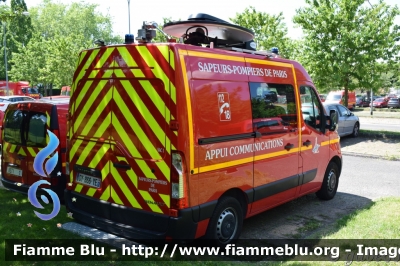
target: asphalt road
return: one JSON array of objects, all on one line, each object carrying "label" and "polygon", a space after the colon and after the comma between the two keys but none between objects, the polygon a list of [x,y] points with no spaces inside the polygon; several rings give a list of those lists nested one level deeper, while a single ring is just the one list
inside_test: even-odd
[{"label": "asphalt road", "polygon": [[[327,201],[321,201],[313,194],[308,195],[295,200],[245,220],[241,237],[245,239],[279,239],[302,238],[330,227],[340,218],[371,203],[372,201],[382,197],[395,196],[400,196],[400,162],[344,155],[343,160],[344,164],[340,178],[338,192],[334,199]],[[310,223],[319,225],[313,230],[305,230]]]},{"label": "asphalt road", "polygon": [[400,119],[392,118],[378,118],[372,117],[374,118],[366,117],[359,117],[360,123],[360,129],[371,130],[379,131],[383,130],[385,131],[400,132]]}]

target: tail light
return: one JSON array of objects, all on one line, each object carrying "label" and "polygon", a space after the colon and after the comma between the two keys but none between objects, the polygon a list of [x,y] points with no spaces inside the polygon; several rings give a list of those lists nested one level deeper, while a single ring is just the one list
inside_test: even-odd
[{"label": "tail light", "polygon": [[179,152],[172,152],[171,178],[171,209],[183,209],[188,207],[186,182],[187,178],[187,173],[183,154]]}]

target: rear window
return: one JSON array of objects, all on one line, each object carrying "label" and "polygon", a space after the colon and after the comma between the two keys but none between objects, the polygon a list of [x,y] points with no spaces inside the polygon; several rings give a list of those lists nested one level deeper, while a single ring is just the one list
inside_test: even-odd
[{"label": "rear window", "polygon": [[7,142],[18,145],[22,145],[32,147],[46,147],[46,136],[47,128],[46,130],[47,118],[44,113],[20,110],[9,110],[6,114],[4,126],[4,140]]}]

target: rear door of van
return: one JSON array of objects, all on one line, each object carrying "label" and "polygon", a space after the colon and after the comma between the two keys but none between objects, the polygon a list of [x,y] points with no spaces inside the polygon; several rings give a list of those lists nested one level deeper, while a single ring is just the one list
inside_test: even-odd
[{"label": "rear door of van", "polygon": [[[28,103],[11,104],[8,108],[5,114],[3,129],[3,158],[2,165],[3,177],[9,180],[29,186],[39,180],[44,179],[50,181],[50,175],[56,176],[56,173],[61,170],[61,163],[60,159],[52,173],[47,173],[44,167],[45,160],[41,163],[43,171],[46,175],[46,177],[41,176],[36,173],[33,166],[35,159],[40,150],[49,145],[49,138],[47,130],[49,130],[59,138],[57,111],[56,106],[46,103],[26,102]],[[47,157],[47,159],[54,155],[54,152]],[[58,152],[58,147],[53,151]]]},{"label": "rear door of van", "polygon": [[[70,142],[69,147],[71,189],[89,201],[94,202],[98,200],[104,202],[101,209],[96,210],[80,205],[75,207],[93,214],[119,222],[146,228],[151,226],[143,220],[132,216],[129,211],[133,209],[164,214],[169,213],[170,199],[170,179],[171,137],[168,136],[170,115],[169,105],[176,103],[175,92],[171,93],[173,85],[173,54],[166,45],[142,46],[112,47],[91,50],[81,55],[81,66],[85,65],[85,70],[78,67],[77,74],[83,76],[72,88],[70,108]],[[167,224],[161,224],[158,228],[166,228]],[[116,208],[119,213],[112,213]]]}]

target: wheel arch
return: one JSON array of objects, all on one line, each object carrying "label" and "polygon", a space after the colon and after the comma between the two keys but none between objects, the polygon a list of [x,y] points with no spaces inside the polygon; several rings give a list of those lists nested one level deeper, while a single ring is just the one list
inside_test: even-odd
[{"label": "wheel arch", "polygon": [[240,189],[238,188],[232,188],[222,194],[218,200],[218,204],[222,198],[227,197],[232,197],[238,200],[242,208],[243,216],[244,217],[246,217],[248,207],[248,203],[250,202],[246,193]]},{"label": "wheel arch", "polygon": [[338,178],[339,178],[341,173],[342,167],[342,159],[338,156],[334,156],[330,161],[328,164],[328,165],[332,162],[336,164],[338,168],[339,173],[337,174],[339,174]]}]

